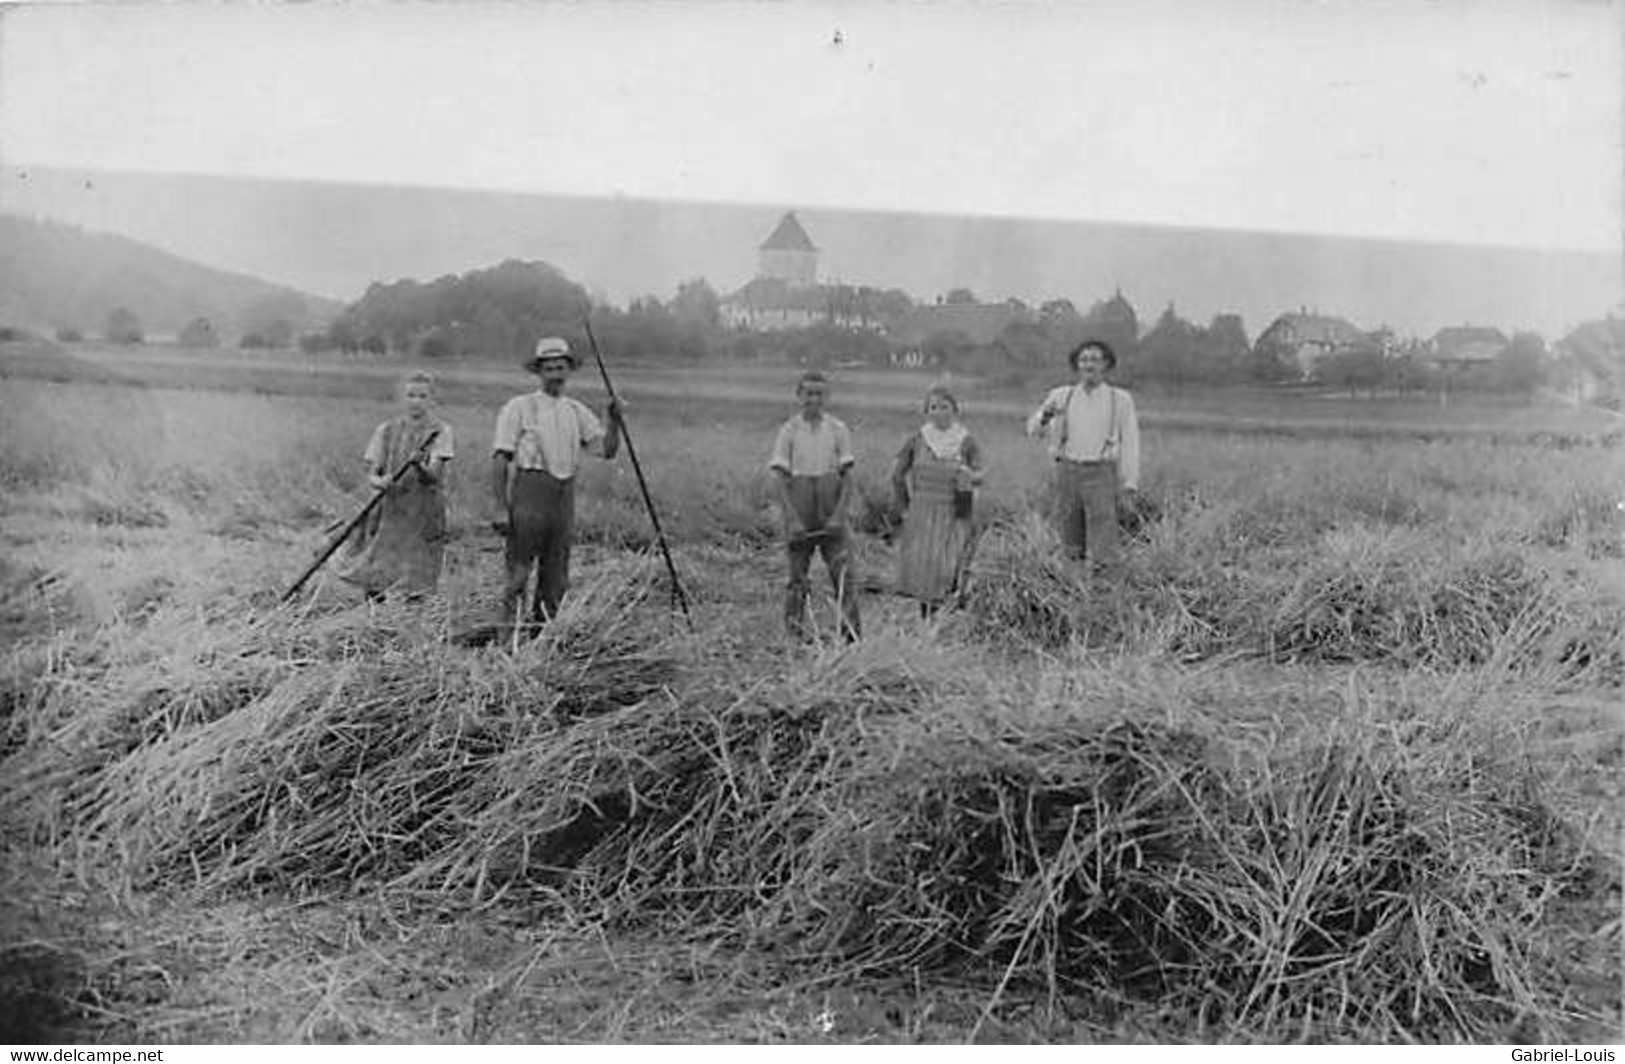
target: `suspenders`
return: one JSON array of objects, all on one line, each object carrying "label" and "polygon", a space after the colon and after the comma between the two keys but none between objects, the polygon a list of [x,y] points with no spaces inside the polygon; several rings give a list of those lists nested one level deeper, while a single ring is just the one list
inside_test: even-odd
[{"label": "suspenders", "polygon": [[[1116,395],[1116,389],[1109,385],[1104,385],[1108,390],[1110,409],[1108,429],[1098,460],[1105,460],[1114,443],[1118,443],[1118,421]],[[1073,384],[1068,389],[1066,398],[1061,409],[1062,414],[1060,431],[1057,446],[1058,457],[1064,456],[1065,445],[1068,437],[1070,408],[1078,385]]]},{"label": "suspenders", "polygon": [[[541,469],[552,473],[547,463],[547,454],[544,446],[545,438],[539,427],[543,421],[540,399],[533,393],[526,397],[530,402],[530,410],[533,415],[532,419],[539,429],[532,429],[536,451],[542,462]],[[562,412],[568,414],[573,438],[579,443],[581,430],[580,422],[574,407],[570,405],[565,397],[560,397],[557,402],[562,408]],[[578,469],[572,472],[571,478],[579,471],[579,462]]]},{"label": "suspenders", "polygon": [[1116,389],[1107,384],[1110,408],[1108,431],[1102,447],[1101,458],[1105,459],[1108,451],[1115,445],[1119,443],[1118,436]]},{"label": "suspenders", "polygon": [[1057,443],[1057,459],[1063,455],[1069,432],[1070,408],[1078,385],[1074,384],[1068,387],[1065,399],[1061,407],[1061,423]]}]

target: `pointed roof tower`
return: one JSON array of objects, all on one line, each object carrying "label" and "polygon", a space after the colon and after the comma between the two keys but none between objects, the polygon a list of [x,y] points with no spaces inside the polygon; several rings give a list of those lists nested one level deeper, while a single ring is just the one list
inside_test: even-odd
[{"label": "pointed roof tower", "polygon": [[774,230],[760,246],[760,250],[788,250],[814,252],[818,250],[812,242],[796,217],[794,211],[789,211],[782,218]]}]

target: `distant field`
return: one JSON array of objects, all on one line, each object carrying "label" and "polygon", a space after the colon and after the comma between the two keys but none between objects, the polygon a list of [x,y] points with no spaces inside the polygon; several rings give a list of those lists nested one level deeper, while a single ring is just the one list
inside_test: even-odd
[{"label": "distant field", "polygon": [[[1458,395],[1442,406],[1435,397],[1351,398],[1342,394],[1302,389],[1226,388],[1181,393],[1137,392],[1143,424],[1156,428],[1294,436],[1407,437],[1423,440],[1461,438],[1557,443],[1619,442],[1625,432],[1625,417],[1593,407]],[[18,378],[358,399],[385,397],[408,364],[379,358],[235,351],[198,352],[161,345],[132,346],[0,344],[0,375]],[[792,367],[735,366],[656,367],[615,363],[611,369],[618,391],[643,410],[656,403],[677,417],[714,422],[753,407],[760,411],[788,409],[797,371]],[[849,411],[901,413],[915,408],[936,373],[881,370],[833,371],[835,407]],[[439,375],[443,398],[450,404],[492,407],[529,386],[523,370],[499,362],[413,363]],[[968,413],[983,418],[1023,418],[1059,376],[1023,389],[990,386],[974,377],[956,380]],[[601,399],[604,392],[590,360],[571,387],[578,396]]]}]

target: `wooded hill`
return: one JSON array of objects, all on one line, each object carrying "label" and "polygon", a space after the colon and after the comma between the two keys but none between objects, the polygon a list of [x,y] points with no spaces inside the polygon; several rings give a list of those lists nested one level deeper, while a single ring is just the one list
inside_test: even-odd
[{"label": "wooded hill", "polygon": [[219,342],[234,345],[242,334],[275,330],[293,335],[325,322],[341,309],[338,303],[249,276],[208,267],[134,240],[57,223],[0,214],[0,326],[45,334],[73,332],[88,336],[103,336],[114,313],[123,310],[134,316],[138,332],[153,335],[177,335],[191,323],[207,320]]}]

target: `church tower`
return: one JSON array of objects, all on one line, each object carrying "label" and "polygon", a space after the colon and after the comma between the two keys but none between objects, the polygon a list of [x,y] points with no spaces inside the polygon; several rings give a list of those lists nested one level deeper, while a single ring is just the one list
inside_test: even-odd
[{"label": "church tower", "polygon": [[811,286],[816,284],[818,251],[792,211],[786,213],[773,231],[758,249],[758,277],[779,280],[791,287]]}]

